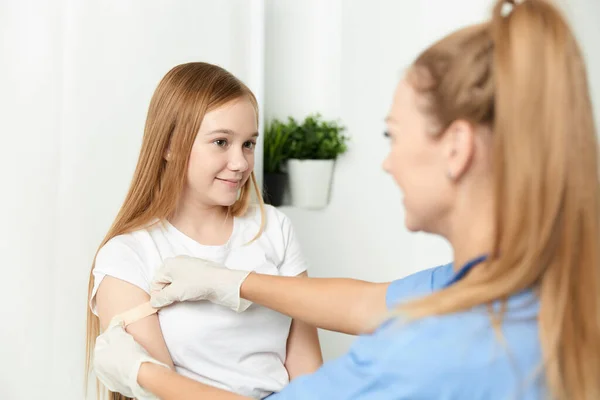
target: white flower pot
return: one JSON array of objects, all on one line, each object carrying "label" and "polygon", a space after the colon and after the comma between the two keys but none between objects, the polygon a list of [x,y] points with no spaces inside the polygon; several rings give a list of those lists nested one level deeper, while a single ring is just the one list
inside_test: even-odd
[{"label": "white flower pot", "polygon": [[295,207],[310,209],[317,209],[324,208],[328,203],[335,160],[306,160],[290,159],[287,164],[289,179],[289,185],[291,197],[291,205]]}]

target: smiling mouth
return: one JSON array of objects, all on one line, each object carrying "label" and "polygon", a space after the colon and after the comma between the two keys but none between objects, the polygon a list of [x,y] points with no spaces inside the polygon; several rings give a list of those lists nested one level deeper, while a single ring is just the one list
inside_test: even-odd
[{"label": "smiling mouth", "polygon": [[230,187],[236,187],[240,184],[241,180],[237,180],[233,179],[229,180],[230,179],[215,178]]}]

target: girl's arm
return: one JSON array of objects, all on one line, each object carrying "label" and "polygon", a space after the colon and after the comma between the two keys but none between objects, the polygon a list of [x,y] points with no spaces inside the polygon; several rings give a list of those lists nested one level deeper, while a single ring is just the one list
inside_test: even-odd
[{"label": "girl's arm", "polygon": [[[107,275],[100,284],[96,296],[97,311],[100,319],[101,328],[105,330],[113,317],[150,300],[150,296],[141,289],[134,285],[116,278]],[[154,314],[129,325],[126,330],[147,350],[150,355],[174,370],[174,365],[165,343],[159,323],[158,316]]]},{"label": "girl's arm", "polygon": [[[315,327],[297,319],[293,319],[287,343],[287,355],[285,365],[291,381],[301,375],[312,373],[322,366],[323,360],[317,330]],[[302,277],[307,277],[306,272],[298,276]]]}]

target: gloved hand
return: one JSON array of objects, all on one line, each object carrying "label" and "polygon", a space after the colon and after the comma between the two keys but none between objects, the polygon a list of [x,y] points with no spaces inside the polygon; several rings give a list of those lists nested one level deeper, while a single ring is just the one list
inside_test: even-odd
[{"label": "gloved hand", "polygon": [[142,400],[154,400],[159,398],[140,386],[137,381],[139,370],[143,362],[151,362],[169,368],[168,366],[152,358],[141,345],[136,342],[132,336],[125,331],[122,320],[114,319],[110,324],[107,330],[96,339],[93,367],[97,377],[109,390],[120,393],[126,396]]},{"label": "gloved hand", "polygon": [[213,303],[227,307],[239,313],[244,311],[253,303],[240,298],[240,287],[250,272],[246,271],[232,270],[220,264],[203,259],[186,256],[176,256],[178,257],[165,259],[163,265],[156,273],[151,288],[151,305],[157,309],[171,304],[175,302],[208,300]]}]

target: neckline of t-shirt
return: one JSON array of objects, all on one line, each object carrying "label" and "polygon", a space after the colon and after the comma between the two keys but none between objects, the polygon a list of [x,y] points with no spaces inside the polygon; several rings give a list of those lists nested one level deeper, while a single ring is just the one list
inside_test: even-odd
[{"label": "neckline of t-shirt", "polygon": [[238,228],[239,223],[238,218],[234,216],[233,219],[233,226],[231,234],[226,243],[219,245],[209,245],[203,244],[190,237],[181,231],[166,219],[162,221],[164,225],[168,231],[178,236],[183,240],[187,242],[191,245],[204,250],[214,250],[212,251],[226,250],[230,248],[232,243],[233,238]]}]

